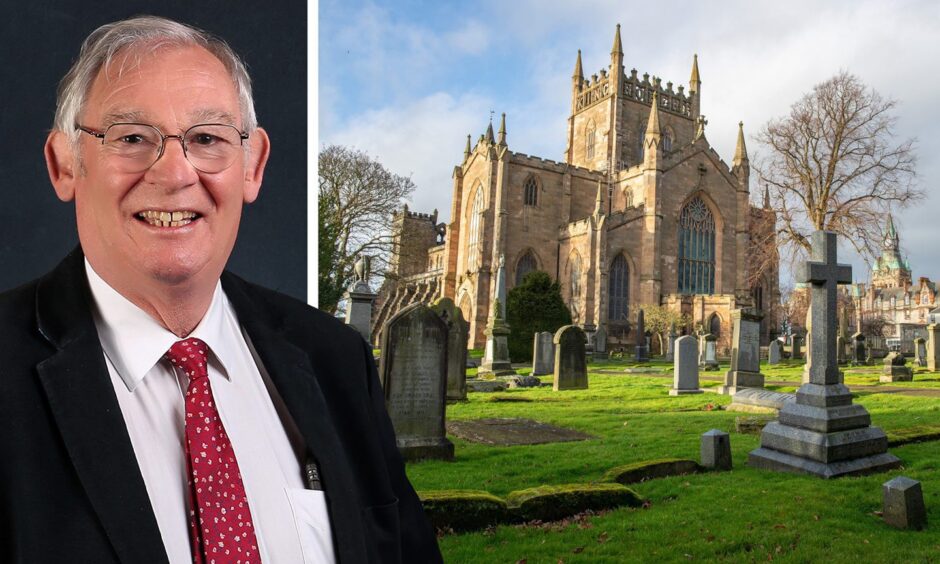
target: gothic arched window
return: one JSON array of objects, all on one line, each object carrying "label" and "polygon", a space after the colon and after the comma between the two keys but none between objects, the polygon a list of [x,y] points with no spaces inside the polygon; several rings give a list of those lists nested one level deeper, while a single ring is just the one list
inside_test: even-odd
[{"label": "gothic arched window", "polygon": [[679,222],[679,233],[678,292],[682,294],[710,294],[714,292],[715,265],[715,222],[713,216],[701,197],[696,197],[687,204],[680,213]]},{"label": "gothic arched window", "polygon": [[516,266],[515,273],[515,285],[517,286],[521,285],[526,275],[530,272],[537,270],[537,262],[532,252],[528,251],[520,258]]},{"label": "gothic arched window", "polygon": [[524,204],[527,206],[537,206],[538,190],[538,185],[534,176],[529,176],[524,183]]},{"label": "gothic arched window", "polygon": [[623,254],[618,254],[611,264],[608,279],[608,320],[615,322],[626,321],[628,318],[628,278],[629,270],[627,261]]},{"label": "gothic arched window", "polygon": [[752,288],[752,295],[754,302],[754,307],[759,310],[764,311],[763,291],[763,287],[759,285]]},{"label": "gothic arched window", "polygon": [[709,332],[716,337],[719,337],[721,333],[721,321],[720,317],[716,314],[712,314],[712,315],[709,321]]},{"label": "gothic arched window", "polygon": [[586,145],[585,150],[586,158],[591,159],[594,157],[595,151],[595,137],[596,129],[593,121],[588,124],[586,131],[585,140]]},{"label": "gothic arched window", "polygon": [[672,151],[673,137],[672,131],[668,129],[663,132],[662,143],[662,148],[664,153]]},{"label": "gothic arched window", "polygon": [[645,127],[642,123],[638,129],[639,133],[637,139],[637,158],[638,162],[642,162],[644,159],[644,155]]},{"label": "gothic arched window", "polygon": [[480,248],[482,245],[482,234],[483,188],[481,184],[478,189],[471,209],[470,218],[468,249],[467,269],[472,270],[477,266],[480,255]]}]

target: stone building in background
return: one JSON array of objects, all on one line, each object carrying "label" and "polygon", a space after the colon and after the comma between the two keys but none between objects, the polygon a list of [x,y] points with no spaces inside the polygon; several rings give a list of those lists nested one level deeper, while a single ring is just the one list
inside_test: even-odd
[{"label": "stone building in background", "polygon": [[469,347],[481,347],[496,290],[495,277],[500,255],[504,256],[510,290],[531,270],[543,270],[558,281],[575,323],[591,333],[604,324],[612,344],[630,342],[631,325],[641,304],[661,304],[688,314],[694,323],[719,336],[719,349],[729,346],[732,309],[755,306],[768,313],[761,336],[765,344],[776,325],[779,279],[777,260],[754,261],[754,241],[772,242],[776,218],[765,201],[763,207],[751,206],[749,186],[750,167],[741,123],[731,165],[722,160],[705,138],[706,121],[700,106],[702,88],[697,59],[693,59],[689,88],[625,68],[619,24],[607,67],[585,78],[579,50],[571,82],[571,106],[563,163],[510,150],[504,113],[495,135],[492,122],[474,144],[469,135],[462,160],[453,170],[453,194],[449,223],[437,224],[437,214],[416,214],[406,209],[396,216],[394,236],[399,252],[391,267],[377,304],[373,336],[400,307],[442,296],[452,297],[470,324]]}]

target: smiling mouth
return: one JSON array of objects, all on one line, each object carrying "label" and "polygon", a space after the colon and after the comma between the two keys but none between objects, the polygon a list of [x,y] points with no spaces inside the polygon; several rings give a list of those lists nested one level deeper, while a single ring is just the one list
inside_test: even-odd
[{"label": "smiling mouth", "polygon": [[140,220],[156,227],[181,227],[187,225],[200,218],[200,214],[190,211],[175,211],[171,212],[167,211],[150,210],[146,210],[136,214],[136,217]]}]

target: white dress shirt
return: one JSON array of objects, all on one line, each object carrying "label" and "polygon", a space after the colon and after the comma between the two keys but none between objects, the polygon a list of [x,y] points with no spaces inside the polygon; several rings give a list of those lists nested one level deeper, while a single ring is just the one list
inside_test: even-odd
[{"label": "white dress shirt", "polygon": [[[282,402],[250,345],[219,282],[205,317],[188,337],[202,339],[210,348],[208,376],[219,415],[232,444],[242,477],[263,562],[275,564],[335,562],[324,493],[304,488],[301,459],[304,443],[292,420],[282,422],[274,402],[286,413]],[[189,508],[184,441],[184,398],[189,378],[176,372],[163,355],[179,338],[108,285],[96,274],[86,259],[85,266],[94,301],[93,314],[111,378],[166,550],[172,564],[192,563],[188,518]]]}]

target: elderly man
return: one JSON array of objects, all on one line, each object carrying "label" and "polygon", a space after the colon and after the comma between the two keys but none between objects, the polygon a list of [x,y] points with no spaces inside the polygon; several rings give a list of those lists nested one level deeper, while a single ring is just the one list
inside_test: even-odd
[{"label": "elderly man", "polygon": [[250,284],[223,271],[236,239],[242,206],[257,198],[271,145],[265,131],[256,125],[249,79],[243,64],[225,43],[201,31],[163,18],[140,17],[100,27],[86,39],[79,57],[60,85],[55,123],[44,149],[49,175],[59,198],[75,205],[80,246],[46,277],[0,296],[0,330],[5,348],[0,380],[0,561],[29,563],[272,562],[440,561],[437,544],[399,457],[369,348],[350,328],[300,302]]}]

